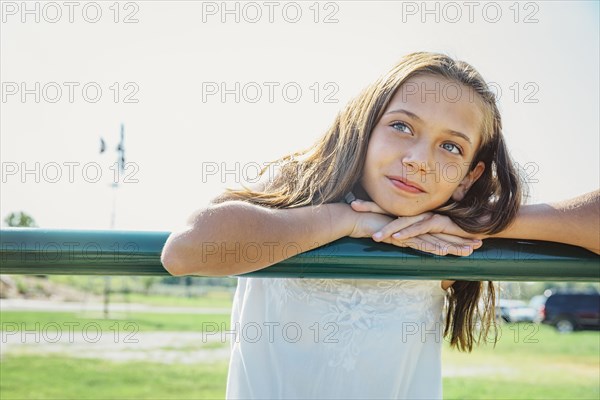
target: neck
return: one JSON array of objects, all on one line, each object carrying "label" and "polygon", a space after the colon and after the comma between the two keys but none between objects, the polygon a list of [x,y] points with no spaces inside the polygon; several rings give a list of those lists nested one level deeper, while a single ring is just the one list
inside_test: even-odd
[{"label": "neck", "polygon": [[355,195],[357,199],[368,201],[373,201],[370,197],[359,182],[358,181],[352,189],[353,194]]}]

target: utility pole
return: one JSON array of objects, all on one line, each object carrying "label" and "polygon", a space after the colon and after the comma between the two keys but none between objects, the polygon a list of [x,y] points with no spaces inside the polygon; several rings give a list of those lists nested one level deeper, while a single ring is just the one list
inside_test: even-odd
[{"label": "utility pole", "polygon": [[[120,131],[120,140],[118,145],[115,149],[117,154],[117,160],[115,164],[115,168],[116,170],[114,174],[115,180],[110,185],[112,188],[112,207],[110,225],[111,230],[115,229],[116,211],[116,204],[117,192],[121,178],[121,173],[123,173],[125,168],[125,159],[124,136],[124,124],[121,122]],[[110,276],[105,276],[104,284],[104,318],[108,320],[109,314],[110,288]],[[100,155],[106,151],[106,145],[102,137],[100,139]]]}]

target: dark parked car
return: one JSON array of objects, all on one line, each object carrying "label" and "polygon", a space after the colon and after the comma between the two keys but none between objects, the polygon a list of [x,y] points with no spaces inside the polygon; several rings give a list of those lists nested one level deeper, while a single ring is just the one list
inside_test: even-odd
[{"label": "dark parked car", "polygon": [[600,329],[600,293],[557,293],[549,296],[545,304],[543,311],[544,317],[542,323],[549,324],[555,326],[559,332],[570,332],[577,329]]}]

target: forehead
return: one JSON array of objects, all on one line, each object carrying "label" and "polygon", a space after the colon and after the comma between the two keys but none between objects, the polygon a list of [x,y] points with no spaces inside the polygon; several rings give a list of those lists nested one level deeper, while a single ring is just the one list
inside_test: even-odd
[{"label": "forehead", "polygon": [[420,117],[425,124],[438,125],[443,129],[461,132],[472,138],[473,143],[479,143],[484,114],[481,100],[476,92],[472,88],[440,76],[430,75],[420,75],[411,77],[397,90],[387,107],[385,112],[401,109],[407,110]]}]

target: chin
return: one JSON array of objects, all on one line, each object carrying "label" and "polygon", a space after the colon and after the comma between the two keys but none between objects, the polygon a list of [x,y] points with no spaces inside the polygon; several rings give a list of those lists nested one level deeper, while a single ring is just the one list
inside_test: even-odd
[{"label": "chin", "polygon": [[399,207],[387,207],[379,206],[383,209],[388,212],[388,214],[398,217],[405,217],[414,216],[422,213],[422,211],[420,211],[401,206]]},{"label": "chin", "polygon": [[409,217],[418,215],[423,213],[425,211],[402,211],[402,212],[395,214],[398,217]]}]

